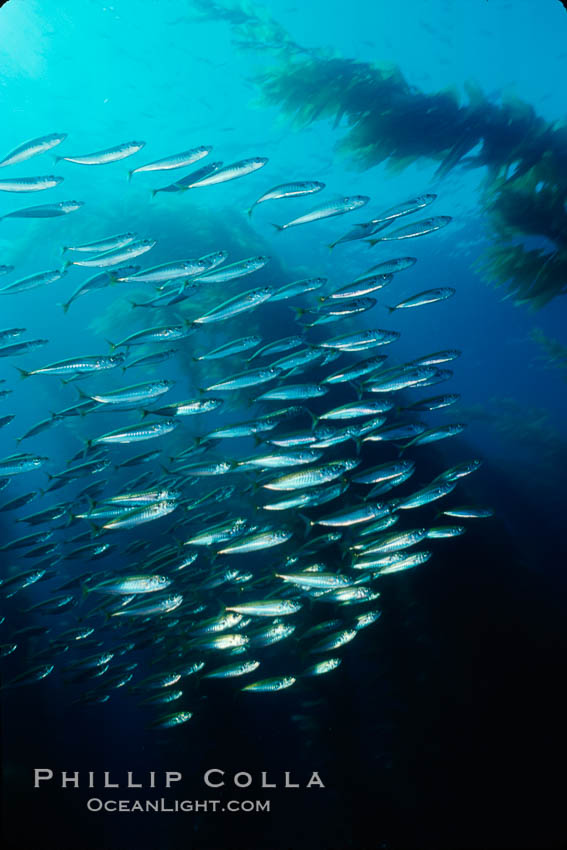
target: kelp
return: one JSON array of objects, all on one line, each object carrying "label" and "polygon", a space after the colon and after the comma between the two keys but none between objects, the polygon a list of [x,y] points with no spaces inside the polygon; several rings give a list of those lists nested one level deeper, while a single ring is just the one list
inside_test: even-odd
[{"label": "kelp", "polygon": [[567,347],[558,341],[546,335],[542,329],[538,328],[534,328],[529,335],[531,340],[539,346],[545,353],[545,362],[549,367],[558,369],[563,372],[562,378],[567,381]]},{"label": "kelp", "polygon": [[384,163],[389,170],[400,171],[417,161],[437,162],[436,178],[443,178],[455,169],[487,169],[480,200],[486,214],[483,219],[491,244],[479,266],[484,277],[493,284],[504,288],[515,302],[537,310],[567,291],[567,127],[545,121],[530,104],[514,97],[492,102],[475,84],[467,84],[462,102],[454,91],[427,94],[408,82],[399,68],[358,61],[297,45],[262,8],[248,3],[223,4],[209,0],[195,0],[202,15],[228,21],[241,38],[233,42],[266,53],[272,58],[272,64],[255,77],[265,102],[298,125],[305,126],[322,119],[332,121],[341,134],[337,148],[362,170]]}]

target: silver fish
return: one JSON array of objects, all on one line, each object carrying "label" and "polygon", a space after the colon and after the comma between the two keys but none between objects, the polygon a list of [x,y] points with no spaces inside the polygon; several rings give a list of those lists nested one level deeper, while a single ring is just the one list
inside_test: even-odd
[{"label": "silver fish", "polygon": [[57,156],[56,161],[62,160],[78,164],[93,165],[107,164],[121,160],[130,156],[136,153],[144,147],[145,142],[131,141],[106,149],[82,155]]}]

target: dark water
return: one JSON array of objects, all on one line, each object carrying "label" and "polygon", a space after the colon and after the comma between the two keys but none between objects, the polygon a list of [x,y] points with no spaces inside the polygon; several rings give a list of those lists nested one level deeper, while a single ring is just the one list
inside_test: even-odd
[{"label": "dark water", "polygon": [[[65,685],[59,671],[35,686],[3,690],[0,703],[2,820],[0,846],[13,850],[294,850],[390,848],[556,848],[567,844],[564,810],[566,598],[564,520],[565,374],[529,336],[536,326],[565,345],[565,304],[560,296],[536,314],[503,298],[504,291],[485,284],[473,265],[493,243],[480,192],[486,170],[456,171],[441,180],[432,165],[414,161],[400,174],[381,166],[360,170],[335,148],[344,127],[323,119],[302,127],[261,98],[261,77],[290,56],[274,46],[274,20],[300,45],[332,49],[342,57],[396,64],[414,87],[428,94],[477,82],[491,103],[512,95],[532,104],[549,123],[564,119],[564,105],[557,83],[564,60],[567,19],[559,3],[507,3],[449,4],[355,4],[352,9],[324,4],[219,7],[170,1],[148,11],[132,3],[8,3],[0,12],[2,95],[5,115],[1,151],[48,131],[69,132],[64,153],[95,150],[135,137],[148,142],[140,163],[200,144],[213,144],[213,157],[226,163],[249,156],[269,156],[269,171],[194,194],[150,196],[150,188],[170,183],[169,175],[126,178],[127,162],[89,169],[39,159],[0,171],[0,177],[65,172],[62,187],[26,197],[0,193],[0,214],[34,203],[77,198],[87,201],[84,211],[48,221],[10,219],[0,222],[0,262],[17,267],[7,281],[61,265],[60,247],[131,229],[158,242],[145,266],[226,249],[230,262],[258,254],[271,256],[270,264],[226,293],[323,274],[338,288],[383,259],[410,254],[419,264],[394,280],[397,301],[427,287],[454,286],[458,294],[451,301],[387,316],[388,296],[348,329],[378,326],[400,330],[394,363],[447,347],[463,349],[453,379],[437,391],[462,393],[458,417],[441,411],[431,425],[464,420],[469,426],[462,436],[420,449],[416,489],[460,460],[482,457],[482,470],[460,482],[456,503],[494,507],[494,518],[469,522],[465,537],[433,542],[434,557],[426,566],[380,579],[382,619],[341,650],[342,665],[330,675],[307,679],[278,694],[249,695],[214,680],[190,685],[191,723],[172,731],[148,730],[155,715],[120,688],[106,705],[76,704],[82,689]],[[65,316],[59,306],[89,274],[73,268],[65,279],[49,287],[2,298],[2,327],[27,326],[29,336],[49,339],[48,347],[0,365],[8,394],[0,415],[17,415],[0,433],[1,457],[23,450],[49,456],[49,472],[59,471],[88,437],[137,420],[134,415],[97,414],[94,426],[73,418],[16,447],[15,440],[39,420],[77,400],[75,388],[48,377],[20,380],[13,366],[29,369],[75,354],[107,352],[106,341],[193,311],[142,315],[130,307],[128,294],[107,289],[79,299]],[[423,192],[438,193],[434,214],[454,216],[451,227],[423,239],[369,249],[357,243],[326,249],[355,222],[354,214],[276,235],[269,223],[287,221],[311,207],[309,199],[274,202],[245,216],[250,203],[272,185],[292,179],[324,179],[327,194],[369,194],[375,212]],[[240,370],[239,361],[221,361],[200,372],[191,356],[227,341],[226,329],[216,324],[203,338],[179,343],[179,356],[154,369],[128,371],[126,384],[166,376],[176,381],[175,399],[190,398],[201,385]],[[107,799],[221,800],[270,800],[270,812],[90,813],[85,803],[94,796]],[[17,629],[57,619],[23,612],[60,583],[97,564],[57,564],[58,578],[2,601],[1,644]],[[298,332],[293,312],[280,302],[235,321],[233,337],[260,332],[265,341]],[[81,481],[0,518],[2,542],[29,531],[17,518],[66,499],[89,482]],[[296,640],[266,650],[266,675],[278,675],[291,657],[308,662]],[[18,656],[2,659],[2,682],[31,665],[46,638],[31,638]],[[19,476],[0,494],[1,503],[47,484],[43,470]],[[169,518],[125,534],[124,545],[139,536],[158,547],[170,541]],[[124,786],[127,771],[146,784],[150,770],[158,776],[157,788],[102,790],[102,771]],[[32,566],[19,549],[1,554],[3,576]],[[216,453],[238,459],[254,452],[253,440],[221,444]],[[202,777],[211,767],[227,771],[225,789],[207,789]],[[146,468],[142,466],[111,475],[113,493]],[[60,772],[81,772],[80,788],[60,789]],[[34,791],[35,768],[52,769],[55,779]],[[163,771],[180,771],[184,777],[172,790],[163,789]],[[121,571],[125,559],[121,548],[99,568]],[[235,788],[230,778],[241,770],[253,776],[251,788]],[[148,652],[134,652],[144,676],[154,672]],[[363,456],[370,467],[386,457],[372,443]],[[210,414],[195,432],[205,433],[226,420]],[[337,406],[354,398],[347,388],[332,397]],[[326,787],[304,788],[315,770]],[[64,616],[65,628],[83,614],[81,607]],[[96,772],[97,788],[86,788],[87,771]],[[341,569],[340,550],[334,548],[330,567]],[[424,508],[420,520],[434,522],[436,510]],[[261,789],[262,771],[278,788]],[[171,443],[178,451],[193,427]],[[283,787],[286,770],[299,789]],[[146,442],[123,456],[153,447]]]}]

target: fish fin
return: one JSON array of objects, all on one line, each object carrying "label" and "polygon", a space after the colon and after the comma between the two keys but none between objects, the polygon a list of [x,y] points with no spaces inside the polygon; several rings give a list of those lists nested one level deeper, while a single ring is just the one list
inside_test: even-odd
[{"label": "fish fin", "polygon": [[96,537],[100,536],[103,532],[104,528],[103,527],[96,524],[89,520],[88,521],[89,525],[91,529],[91,537]]},{"label": "fish fin", "polygon": [[272,225],[276,230],[276,232],[281,232],[285,229],[285,225],[280,225],[273,223],[271,223]]},{"label": "fish fin", "polygon": [[289,305],[289,309],[290,309],[295,313],[296,317],[296,319],[298,319],[302,316],[308,312],[309,311],[305,308],[290,306]]},{"label": "fish fin", "polygon": [[18,371],[20,374],[20,378],[24,379],[30,376],[32,373],[23,369],[19,367],[15,367]]}]

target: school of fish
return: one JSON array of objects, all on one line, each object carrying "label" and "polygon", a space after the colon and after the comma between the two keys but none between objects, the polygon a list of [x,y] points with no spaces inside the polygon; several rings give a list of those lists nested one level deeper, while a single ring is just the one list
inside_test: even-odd
[{"label": "school of fish", "polygon": [[[19,276],[11,265],[0,265],[1,297],[55,284],[72,273],[84,276],[62,305],[66,314],[77,300],[103,288],[111,302],[117,287],[144,285],[145,326],[92,352],[74,351],[65,359],[47,363],[41,352],[48,342],[22,327],[0,328],[0,362],[6,379],[16,365],[27,386],[57,378],[78,388],[77,402],[60,411],[38,413],[38,423],[15,439],[4,436],[18,425],[14,414],[1,415],[0,514],[13,532],[1,542],[0,674],[2,690],[60,675],[79,703],[105,703],[123,687],[140,706],[154,707],[153,727],[167,729],[183,725],[200,709],[196,691],[211,680],[237,680],[208,686],[221,699],[229,686],[250,694],[299,688],[303,679],[332,673],[353,650],[349,645],[380,618],[379,598],[388,576],[427,563],[442,539],[462,536],[468,521],[493,515],[490,508],[460,503],[458,482],[478,469],[482,461],[468,458],[427,480],[421,470],[423,446],[461,434],[464,423],[435,424],[435,412],[457,404],[459,393],[409,396],[450,379],[459,349],[428,352],[408,363],[396,359],[397,330],[358,317],[381,305],[386,319],[399,310],[422,310],[456,295],[454,287],[429,288],[402,300],[381,301],[383,288],[394,291],[399,274],[417,264],[411,255],[386,258],[352,281],[335,284],[318,275],[280,285],[250,285],[247,278],[269,264],[269,256],[229,257],[226,250],[141,267],[157,241],[128,230],[109,236],[95,223],[91,242],[62,246],[62,267]],[[66,135],[53,133],[20,145],[1,160],[0,192],[29,194],[59,187],[68,168],[98,167],[140,155],[145,142],[131,141],[89,153],[64,154]],[[253,157],[228,164],[208,160],[212,146],[199,146],[136,166],[123,175],[127,180],[204,165],[151,192],[184,192],[246,177],[269,165],[266,157]],[[400,226],[398,219],[422,213],[437,197],[424,193],[357,224],[335,243],[396,243],[435,232],[451,223],[450,216],[425,217]],[[285,253],[285,230],[358,211],[371,201],[367,196],[352,195],[324,200],[289,221],[274,225]],[[291,336],[243,334],[240,318],[275,304],[298,328]],[[61,464],[33,451],[33,437],[54,429],[58,456],[66,422],[80,423],[84,444]],[[314,180],[280,184],[259,193],[247,212],[251,220],[257,205],[322,193],[326,184]],[[155,364],[176,364],[180,349],[192,354],[191,397],[179,397],[173,377],[155,377]],[[81,211],[86,202],[70,200],[18,208],[0,218],[53,218]],[[11,168],[55,149],[58,175],[12,176]],[[23,493],[13,482],[38,469],[47,474],[45,485]],[[208,308],[180,320],[177,305],[206,294]],[[224,333],[222,345],[208,345],[208,324]],[[30,625],[11,628],[11,611],[26,615]],[[100,411],[112,417],[115,427],[103,429],[97,418]],[[34,593],[40,583],[49,589],[38,602]],[[6,405],[11,390],[2,389],[1,400]]]}]

